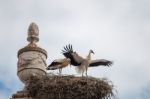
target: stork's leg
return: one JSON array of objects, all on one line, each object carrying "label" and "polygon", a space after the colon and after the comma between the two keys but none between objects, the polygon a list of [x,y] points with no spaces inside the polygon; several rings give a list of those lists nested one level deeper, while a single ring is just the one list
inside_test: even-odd
[{"label": "stork's leg", "polygon": [[82,73],[82,78],[83,76],[83,71]]},{"label": "stork's leg", "polygon": [[87,75],[88,65],[87,67],[86,65],[86,69],[85,73],[86,71],[86,77]]},{"label": "stork's leg", "polygon": [[59,74],[61,74],[61,69],[59,69]]},{"label": "stork's leg", "polygon": [[62,67],[60,70],[60,73],[62,73]]},{"label": "stork's leg", "polygon": [[71,63],[70,66],[71,68]]},{"label": "stork's leg", "polygon": [[86,72],[86,77],[87,75],[87,70]]}]

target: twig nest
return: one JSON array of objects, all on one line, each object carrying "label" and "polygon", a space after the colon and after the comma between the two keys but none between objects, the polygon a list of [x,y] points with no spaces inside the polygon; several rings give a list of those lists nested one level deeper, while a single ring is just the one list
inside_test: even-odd
[{"label": "twig nest", "polygon": [[90,77],[77,77],[69,75],[67,76],[50,75],[46,75],[39,79],[40,78],[32,77],[30,79],[29,84],[30,85],[26,86],[28,91],[29,91],[29,95],[38,99],[107,99],[113,97],[114,97],[113,90],[113,86],[111,82],[106,79],[102,79]]}]

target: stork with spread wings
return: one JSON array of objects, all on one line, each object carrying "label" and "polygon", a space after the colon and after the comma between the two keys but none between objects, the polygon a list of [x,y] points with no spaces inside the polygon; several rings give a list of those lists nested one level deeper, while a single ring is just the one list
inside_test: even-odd
[{"label": "stork with spread wings", "polygon": [[94,67],[103,65],[104,66],[108,66],[108,67],[112,65],[112,61],[111,61],[104,59],[102,59],[92,60],[91,57],[92,52],[94,54],[93,50],[90,50],[86,58],[84,58],[78,55],[78,53],[74,52],[72,47],[73,46],[69,44],[68,46],[65,46],[63,50],[62,51],[62,52],[65,57],[70,59],[70,64],[77,67],[76,68],[76,69],[78,73],[82,73],[82,77],[85,71],[85,73],[87,77],[87,73],[88,67]]}]

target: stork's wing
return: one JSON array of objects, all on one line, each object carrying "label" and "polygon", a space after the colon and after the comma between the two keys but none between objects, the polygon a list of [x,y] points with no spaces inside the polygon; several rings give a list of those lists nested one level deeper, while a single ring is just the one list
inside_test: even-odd
[{"label": "stork's wing", "polygon": [[62,62],[57,62],[53,61],[49,66],[49,67],[54,66],[60,65],[61,63]]},{"label": "stork's wing", "polygon": [[54,60],[46,69],[49,70],[53,70],[58,69],[57,66],[61,64],[61,63]]},{"label": "stork's wing", "polygon": [[96,60],[92,60],[89,65],[89,67],[94,67],[102,65],[107,66],[113,65],[111,64],[114,62],[103,59],[98,59]]},{"label": "stork's wing", "polygon": [[63,55],[67,58],[70,58],[71,62],[71,65],[78,66],[79,66],[84,59],[75,52],[73,52],[73,50],[72,45],[68,44],[70,45],[64,47],[64,50],[62,50]]}]

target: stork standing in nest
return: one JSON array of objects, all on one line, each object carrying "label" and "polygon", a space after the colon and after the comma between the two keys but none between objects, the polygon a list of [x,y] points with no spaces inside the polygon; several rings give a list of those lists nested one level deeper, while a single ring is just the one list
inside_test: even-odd
[{"label": "stork standing in nest", "polygon": [[68,58],[64,58],[60,59],[56,59],[45,69],[50,70],[54,70],[59,69],[59,74],[63,73],[62,72],[62,69],[66,67],[70,64],[70,59]]},{"label": "stork standing in nest", "polygon": [[82,73],[82,77],[85,71],[85,73],[87,77],[87,73],[88,67],[94,67],[103,65],[104,66],[108,66],[112,65],[112,61],[107,60],[103,59],[92,60],[91,57],[92,52],[94,54],[93,50],[90,50],[86,58],[84,58],[80,56],[75,52],[73,50],[72,45],[68,44],[70,45],[64,47],[64,51],[63,49],[62,52],[65,57],[70,59],[70,64],[77,67],[76,68],[76,69],[78,73]]}]

